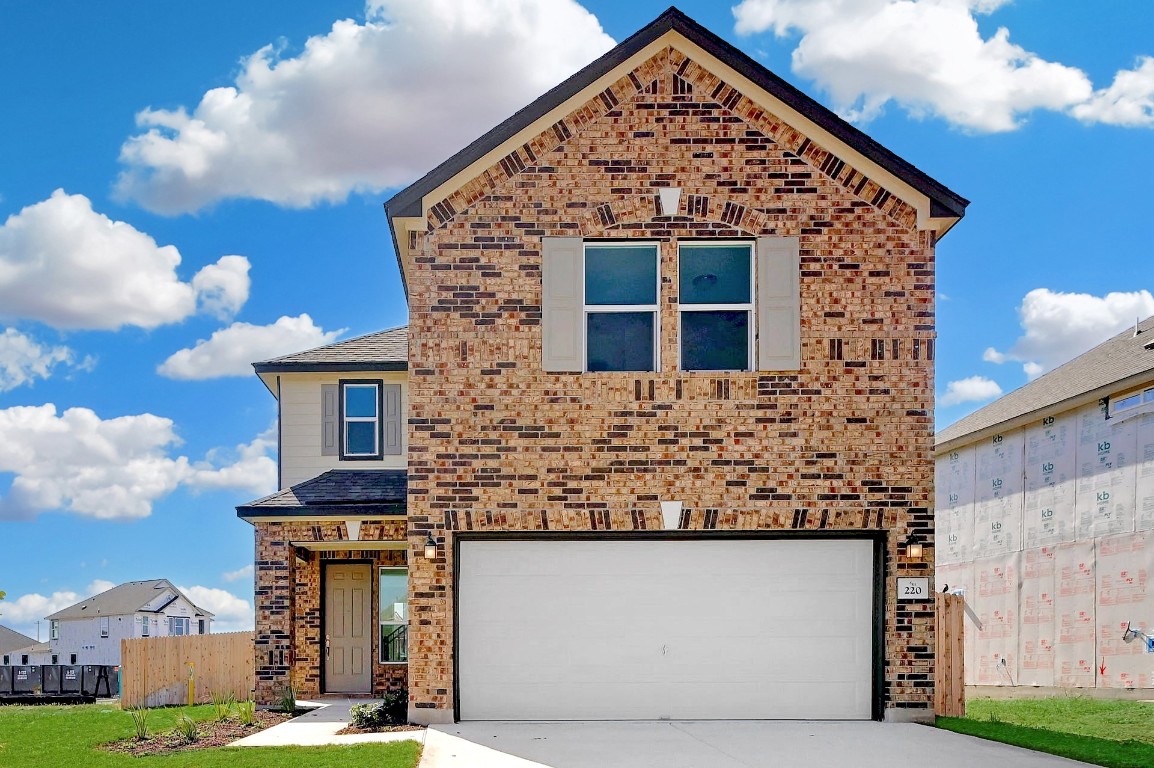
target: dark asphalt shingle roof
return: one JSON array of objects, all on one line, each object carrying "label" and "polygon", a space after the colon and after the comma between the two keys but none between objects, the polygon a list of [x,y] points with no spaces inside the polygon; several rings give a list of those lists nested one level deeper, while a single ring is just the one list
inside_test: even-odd
[{"label": "dark asphalt shingle roof", "polygon": [[[88,618],[95,616],[111,616],[131,614],[142,611],[144,607],[165,590],[170,590],[178,597],[182,597],[193,605],[198,615],[211,617],[215,615],[198,607],[172,583],[165,579],[127,582],[61,610],[47,617],[47,620]],[[154,610],[162,610],[162,606]]]},{"label": "dark asphalt shingle roof", "polygon": [[936,444],[940,445],[1082,395],[1106,388],[1127,378],[1145,373],[1154,373],[1154,315],[1138,323],[1139,334],[1135,337],[1133,327],[978,410],[940,431],[936,436]]},{"label": "dark asphalt shingle roof", "polygon": [[356,371],[402,371],[407,369],[408,337],[408,326],[401,326],[334,343],[320,347],[259,362],[252,364],[257,373],[276,373],[298,371],[320,371],[333,370]]},{"label": "dark asphalt shingle roof", "polygon": [[311,514],[404,514],[407,495],[407,470],[329,470],[321,475],[236,508],[240,517],[280,515],[307,512]]}]

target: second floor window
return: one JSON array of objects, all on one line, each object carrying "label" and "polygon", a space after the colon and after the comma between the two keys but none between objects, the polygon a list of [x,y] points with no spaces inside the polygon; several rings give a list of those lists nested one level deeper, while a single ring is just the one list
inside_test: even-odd
[{"label": "second floor window", "polygon": [[53,640],[59,640],[59,620],[51,620],[50,623],[50,638]]},{"label": "second floor window", "polygon": [[342,458],[380,458],[380,427],[381,399],[379,382],[342,382],[341,399]]},{"label": "second floor window", "polygon": [[679,246],[679,270],[680,370],[749,370],[753,352],[753,290],[754,260],[752,243],[735,242],[714,244],[686,243]]},{"label": "second floor window", "polygon": [[106,617],[100,617],[99,621],[100,637],[105,638],[109,637],[110,633],[110,622],[109,617],[105,616]]},{"label": "second floor window", "polygon": [[622,244],[586,243],[585,248],[584,291],[586,347],[586,371],[655,371],[657,364],[658,269],[658,247],[656,243],[633,243]]}]

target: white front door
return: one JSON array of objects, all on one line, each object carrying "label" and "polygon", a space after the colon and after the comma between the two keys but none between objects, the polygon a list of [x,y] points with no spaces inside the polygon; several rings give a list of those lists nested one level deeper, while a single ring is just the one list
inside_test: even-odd
[{"label": "white front door", "polygon": [[801,539],[733,540],[704,538],[685,540],[461,540],[457,586],[459,718],[463,720],[526,719],[868,719],[872,716],[874,603],[873,541],[862,539]]},{"label": "white front door", "polygon": [[333,564],[325,568],[324,636],[324,679],[326,692],[359,693],[370,692],[372,683],[372,631],[371,622],[372,566],[368,564]]}]

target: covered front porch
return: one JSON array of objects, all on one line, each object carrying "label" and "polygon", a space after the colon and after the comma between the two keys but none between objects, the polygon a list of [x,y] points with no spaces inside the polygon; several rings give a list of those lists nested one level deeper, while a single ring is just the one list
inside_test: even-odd
[{"label": "covered front porch", "polygon": [[263,703],[275,702],[290,685],[298,698],[334,694],[377,696],[408,685],[408,549],[405,510],[406,479],[404,470],[331,470],[318,477],[237,508],[238,516],[255,526],[255,611],[256,699]]}]

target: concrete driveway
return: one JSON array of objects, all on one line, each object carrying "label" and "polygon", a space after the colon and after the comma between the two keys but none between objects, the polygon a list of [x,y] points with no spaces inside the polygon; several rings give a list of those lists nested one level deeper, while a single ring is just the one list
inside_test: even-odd
[{"label": "concrete driveway", "polygon": [[420,768],[533,768],[540,765],[554,768],[815,768],[819,766],[845,766],[855,768],[892,768],[896,765],[923,765],[937,768],[1072,768],[1086,764],[965,736],[921,725],[863,722],[753,721],[677,721],[673,722],[481,722],[429,727]]}]

